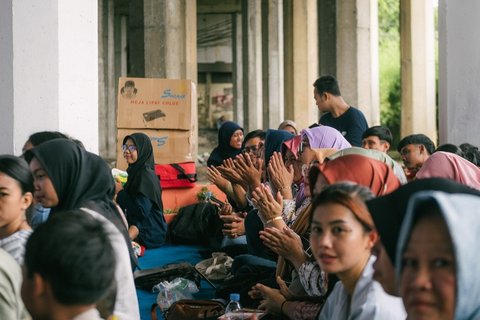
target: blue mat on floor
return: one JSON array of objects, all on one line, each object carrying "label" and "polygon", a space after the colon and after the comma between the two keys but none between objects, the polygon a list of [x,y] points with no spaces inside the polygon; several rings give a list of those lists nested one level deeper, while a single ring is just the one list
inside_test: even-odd
[{"label": "blue mat on floor", "polygon": [[[161,266],[172,263],[184,262],[188,262],[194,265],[203,259],[199,252],[209,250],[205,247],[199,246],[170,245],[166,245],[160,248],[146,250],[145,255],[139,259],[139,264],[141,269],[147,269]],[[157,294],[138,289],[137,290],[137,296],[139,304],[141,319],[144,320],[151,320],[150,309],[152,304],[156,302]],[[210,286],[206,281],[202,280],[200,291],[193,296],[197,299],[212,299],[215,295],[215,289]],[[163,319],[163,318],[158,312],[159,319]]]}]

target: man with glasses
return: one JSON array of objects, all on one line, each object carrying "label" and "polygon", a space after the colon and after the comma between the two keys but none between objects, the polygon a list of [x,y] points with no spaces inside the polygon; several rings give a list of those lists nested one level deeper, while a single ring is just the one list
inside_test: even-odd
[{"label": "man with glasses", "polygon": [[403,161],[404,165],[407,170],[406,174],[409,181],[415,177],[417,171],[421,168],[424,163],[435,150],[435,146],[432,140],[423,134],[414,134],[406,137],[401,140],[398,145],[397,149],[400,154]]},{"label": "man with glasses", "polygon": [[259,152],[262,147],[263,147],[266,134],[264,130],[255,130],[250,132],[245,136],[244,141],[244,146],[242,150],[243,153],[248,153],[251,157],[258,158]]}]

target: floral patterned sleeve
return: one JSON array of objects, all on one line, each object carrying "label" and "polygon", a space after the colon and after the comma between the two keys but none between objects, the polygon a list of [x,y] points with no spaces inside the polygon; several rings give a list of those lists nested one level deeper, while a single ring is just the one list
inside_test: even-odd
[{"label": "floral patterned sleeve", "polygon": [[294,199],[284,199],[283,202],[282,217],[286,224],[287,223],[288,225],[288,221],[295,215],[296,204],[296,200]]},{"label": "floral patterned sleeve", "polygon": [[298,271],[300,281],[304,289],[309,296],[323,296],[327,293],[328,287],[328,279],[325,273],[321,270],[319,265],[313,261],[307,261],[301,265]]}]

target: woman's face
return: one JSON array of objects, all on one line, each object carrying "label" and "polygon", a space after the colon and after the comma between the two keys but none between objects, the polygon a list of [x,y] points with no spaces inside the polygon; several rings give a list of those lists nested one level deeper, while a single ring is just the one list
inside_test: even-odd
[{"label": "woman's face", "polygon": [[56,191],[51,180],[44,169],[35,157],[30,161],[30,170],[32,173],[34,180],[34,198],[36,202],[42,204],[43,207],[50,208],[57,206],[59,202],[58,196]]},{"label": "woman's face", "polygon": [[427,218],[420,218],[413,229],[407,245],[402,257],[402,272],[400,278],[400,293],[409,317],[413,319],[454,319],[456,288],[456,277],[455,258],[451,239],[444,220],[437,214]]},{"label": "woman's face", "polygon": [[366,232],[362,225],[348,208],[340,204],[334,203],[327,203],[319,206],[314,210],[311,228],[310,242],[312,250],[317,262],[326,273],[333,273],[342,278],[342,275],[347,274],[352,270],[359,270],[356,268],[363,268],[365,262],[370,255],[371,250],[376,240],[376,233],[372,232]]},{"label": "woman's face", "polygon": [[20,185],[18,181],[0,171],[0,229],[6,227],[11,224],[11,223],[25,218],[25,212],[32,202],[32,194],[29,192],[23,193]]},{"label": "woman's face", "polygon": [[241,129],[237,129],[231,137],[230,140],[230,146],[235,149],[240,149],[242,148],[243,136],[244,138],[243,132]]},{"label": "woman's face", "polygon": [[136,162],[138,158],[138,153],[137,148],[134,142],[131,138],[128,138],[123,146],[123,155],[128,165],[130,165]]},{"label": "woman's face", "polygon": [[294,135],[297,135],[297,132],[295,128],[289,125],[286,125],[282,130],[286,131]]},{"label": "woman's face", "polygon": [[290,150],[286,150],[284,162],[287,168],[291,165],[293,166],[294,174],[293,181],[294,183],[298,183],[302,181],[302,164],[300,160],[295,158],[295,156]]}]

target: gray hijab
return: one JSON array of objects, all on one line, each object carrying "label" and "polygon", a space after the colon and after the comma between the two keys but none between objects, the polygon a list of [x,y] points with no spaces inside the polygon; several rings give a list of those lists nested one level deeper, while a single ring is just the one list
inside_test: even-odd
[{"label": "gray hijab", "polygon": [[468,194],[449,194],[438,191],[425,191],[418,193],[411,199],[407,208],[406,216],[401,228],[397,250],[396,268],[398,280],[401,269],[401,257],[409,239],[412,230],[414,225],[416,208],[425,202],[433,200],[438,206],[448,228],[453,245],[456,262],[456,279],[457,293],[455,307],[455,319],[459,320],[466,319],[480,319],[480,265],[475,251],[478,246],[478,236],[480,233],[480,215],[478,211],[480,207],[480,197]]}]

